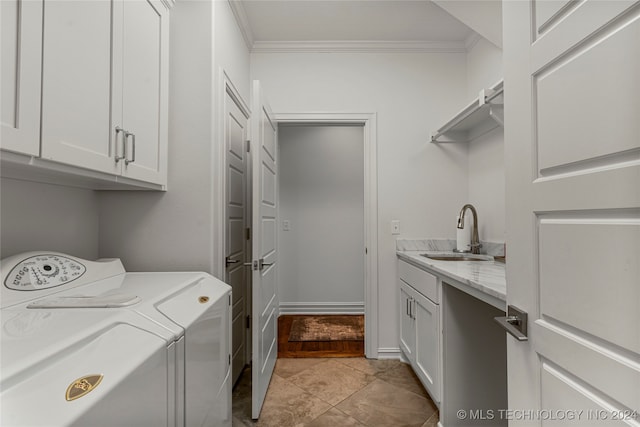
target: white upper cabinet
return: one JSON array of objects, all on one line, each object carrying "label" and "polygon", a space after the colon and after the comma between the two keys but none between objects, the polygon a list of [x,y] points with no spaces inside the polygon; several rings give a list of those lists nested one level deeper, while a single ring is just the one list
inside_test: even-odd
[{"label": "white upper cabinet", "polygon": [[124,1],[123,42],[122,104],[123,106],[121,127],[132,134],[125,142],[126,149],[123,174],[128,177],[150,182],[166,183],[166,169],[168,106],[167,100],[168,80],[168,21],[165,6],[158,1]]},{"label": "white upper cabinet", "polygon": [[89,0],[85,1],[58,1],[46,2],[44,7],[42,101],[42,158],[65,164],[160,185],[166,184],[167,159],[168,11],[165,5],[159,1],[137,0]]},{"label": "white upper cabinet", "polygon": [[0,16],[1,20],[0,35],[2,55],[0,77],[1,81],[0,94],[1,133],[0,138],[1,149],[35,156],[39,155],[40,145],[40,105],[43,1],[1,0],[0,5]]},{"label": "white upper cabinet", "polygon": [[42,134],[42,158],[108,173],[119,173],[120,167],[114,159],[116,146],[111,124],[111,114],[118,115],[120,106],[116,97],[112,98],[111,84],[112,66],[112,48],[114,58],[118,55],[112,31],[112,7],[117,3],[103,0],[77,1],[45,1],[45,11],[43,51]]}]

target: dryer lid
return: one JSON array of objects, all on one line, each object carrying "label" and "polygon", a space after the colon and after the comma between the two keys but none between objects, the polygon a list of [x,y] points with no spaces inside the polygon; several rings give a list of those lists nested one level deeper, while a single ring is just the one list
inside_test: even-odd
[{"label": "dryer lid", "polygon": [[171,320],[186,329],[206,316],[210,316],[212,311],[219,311],[221,306],[231,305],[231,287],[225,283],[211,276],[201,278],[201,279],[189,286],[184,288],[174,295],[158,304],[157,309]]}]

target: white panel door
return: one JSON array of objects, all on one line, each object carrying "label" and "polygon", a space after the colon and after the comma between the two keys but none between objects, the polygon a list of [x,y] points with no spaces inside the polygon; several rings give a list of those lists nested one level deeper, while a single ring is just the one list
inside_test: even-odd
[{"label": "white panel door", "polygon": [[234,96],[227,91],[225,95],[224,108],[224,133],[226,156],[226,189],[225,193],[226,207],[226,235],[225,239],[226,267],[226,283],[232,287],[233,302],[232,307],[232,380],[234,384],[239,377],[247,361],[246,354],[247,326],[246,322],[247,310],[247,282],[250,270],[243,264],[249,261],[248,252],[248,240],[247,227],[248,223],[247,194],[247,171],[248,163],[246,145],[248,134],[248,115],[237,103]]},{"label": "white panel door", "polygon": [[45,1],[44,6],[42,99],[42,145],[41,154],[43,158],[109,173],[120,173],[120,164],[115,161],[115,131],[110,118],[121,116],[121,99],[112,99],[112,82],[117,88],[118,82],[111,80],[112,64],[115,71],[119,66],[118,54],[121,30],[118,26],[120,20],[112,18],[122,15],[122,1],[95,0],[79,1],[61,0],[57,1]]},{"label": "white panel door", "polygon": [[507,190],[507,229],[509,252],[507,267],[507,302],[529,313],[529,341],[520,342],[507,335],[509,408],[516,410],[549,410],[550,419],[541,414],[510,419],[510,426],[564,424],[556,418],[574,410],[572,425],[640,425],[640,199],[640,1],[604,1],[588,0],[580,2],[503,1],[505,85],[505,154]]},{"label": "white panel door", "polygon": [[252,309],[253,361],[252,376],[252,418],[257,419],[260,413],[277,358],[277,323],[278,309],[277,286],[277,251],[276,246],[277,224],[277,163],[276,158],[277,126],[270,108],[264,97],[259,81],[254,81],[252,91],[252,117],[251,122],[253,196],[252,207],[253,231],[252,252],[254,260],[252,287]]},{"label": "white panel door", "polygon": [[0,99],[1,129],[0,140],[2,149],[36,156],[40,155],[40,123],[42,28],[43,0],[2,0],[0,4],[1,34],[0,39],[2,55],[0,77]]},{"label": "white panel door", "polygon": [[[124,0],[122,50],[123,54],[122,71],[122,118],[119,125],[127,132],[124,146],[125,152],[123,175],[132,178],[159,184],[166,184],[167,166],[166,156],[168,111],[166,102],[168,87],[168,58],[169,12],[159,0]],[[116,125],[119,119],[115,117]]]}]

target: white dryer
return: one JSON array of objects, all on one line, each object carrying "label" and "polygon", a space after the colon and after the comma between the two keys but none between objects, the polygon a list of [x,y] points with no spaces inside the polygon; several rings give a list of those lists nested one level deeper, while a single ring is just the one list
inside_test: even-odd
[{"label": "white dryer", "polygon": [[[230,426],[231,422],[230,345],[230,287],[205,273],[126,273],[119,260],[89,261],[57,253],[23,253],[2,261],[2,296],[0,315],[2,323],[2,370],[0,404],[2,408],[2,425],[75,425]],[[79,388],[78,397],[69,400],[68,389]],[[61,384],[66,385],[60,399]],[[34,406],[47,410],[33,411]]]}]

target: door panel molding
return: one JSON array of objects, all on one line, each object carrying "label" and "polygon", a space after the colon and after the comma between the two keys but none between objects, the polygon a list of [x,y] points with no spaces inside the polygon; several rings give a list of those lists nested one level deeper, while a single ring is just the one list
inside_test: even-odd
[{"label": "door panel molding", "polygon": [[[619,402],[629,408],[637,409],[640,402],[640,397],[638,387],[640,383],[640,365],[633,361],[633,355],[629,353],[625,354],[615,350],[609,345],[598,343],[593,339],[572,333],[570,329],[561,324],[557,324],[543,320],[537,320],[532,326],[532,333],[539,337],[536,351],[540,360],[540,369],[546,364],[552,363],[557,366],[577,377],[583,382],[598,390],[601,394]],[[562,409],[572,408],[568,406]]]}]

